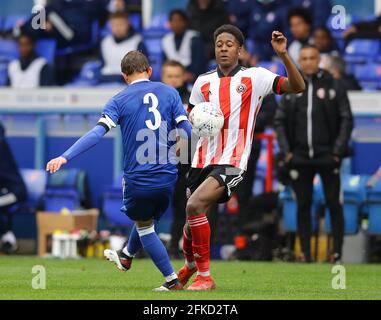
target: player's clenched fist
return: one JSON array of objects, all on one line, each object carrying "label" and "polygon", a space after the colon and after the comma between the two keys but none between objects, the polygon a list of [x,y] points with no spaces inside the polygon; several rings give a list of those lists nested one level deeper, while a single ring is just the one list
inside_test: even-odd
[{"label": "player's clenched fist", "polygon": [[63,165],[67,163],[67,161],[64,157],[60,156],[62,157],[58,157],[51,160],[47,163],[46,170],[47,171],[51,173],[54,173],[58,171],[61,167]]},{"label": "player's clenched fist", "polygon": [[287,39],[281,32],[277,31],[273,31],[272,34],[272,38],[271,43],[273,48],[278,55],[281,55],[286,53],[287,51]]}]

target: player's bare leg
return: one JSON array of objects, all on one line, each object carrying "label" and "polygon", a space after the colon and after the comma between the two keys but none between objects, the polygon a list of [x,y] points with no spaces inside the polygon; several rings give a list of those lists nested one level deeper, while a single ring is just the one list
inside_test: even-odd
[{"label": "player's bare leg", "polygon": [[[212,177],[208,177],[195,191],[188,200],[186,209],[187,215],[187,222],[184,228],[184,236],[185,240],[183,245],[184,255],[187,261],[186,265],[178,273],[180,281],[184,284],[188,281],[195,271],[195,268],[191,268],[193,260],[197,268],[197,276],[188,290],[207,290],[216,288],[214,282],[210,275],[210,227],[206,215],[208,211],[221,197],[225,191],[225,187],[220,185],[218,181]],[[190,247],[190,241],[192,244]]]}]

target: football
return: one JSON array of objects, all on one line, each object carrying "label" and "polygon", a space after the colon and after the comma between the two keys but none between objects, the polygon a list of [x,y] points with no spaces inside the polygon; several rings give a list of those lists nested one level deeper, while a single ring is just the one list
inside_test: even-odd
[{"label": "football", "polygon": [[189,115],[189,119],[192,125],[194,134],[200,137],[206,137],[215,136],[219,133],[222,128],[224,124],[224,116],[222,112],[218,106],[210,102],[203,102],[194,106]]}]

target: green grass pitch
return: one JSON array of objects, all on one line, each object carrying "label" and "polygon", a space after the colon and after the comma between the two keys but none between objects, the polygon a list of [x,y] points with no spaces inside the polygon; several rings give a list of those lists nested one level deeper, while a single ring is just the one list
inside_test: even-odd
[{"label": "green grass pitch", "polygon": [[[219,261],[212,261],[211,268],[218,288],[214,291],[204,292],[177,291],[169,292],[152,292],[151,289],[161,284],[163,280],[160,274],[149,259],[136,259],[133,263],[132,269],[127,272],[118,271],[114,265],[108,261],[97,259],[63,260],[40,259],[33,257],[8,257],[2,256],[0,260],[0,299],[134,299],[151,300],[162,299],[166,300],[179,299],[223,300],[227,299],[240,300],[273,299],[381,299],[381,265],[346,265],[346,289],[332,289],[331,283],[334,276],[332,272],[332,265],[326,264],[266,263],[259,262]],[[39,264],[46,268],[46,290],[36,290],[32,288],[32,267]],[[182,261],[176,260],[172,262],[176,270],[182,265]]]}]

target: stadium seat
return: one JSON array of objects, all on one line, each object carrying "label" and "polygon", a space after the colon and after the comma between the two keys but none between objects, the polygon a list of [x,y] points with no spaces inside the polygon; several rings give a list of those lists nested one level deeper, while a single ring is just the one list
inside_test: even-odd
[{"label": "stadium seat", "polygon": [[56,48],[56,42],[55,40],[47,39],[42,39],[37,41],[36,46],[36,53],[47,60],[49,64],[54,65]]},{"label": "stadium seat", "polygon": [[0,62],[8,62],[14,59],[17,59],[19,55],[18,49],[16,41],[13,40],[3,39],[0,38]]},{"label": "stadium seat", "polygon": [[53,188],[49,187],[45,192],[44,199],[44,207],[45,211],[54,212],[59,213],[62,209],[66,208],[71,211],[73,210],[80,209],[80,200],[78,191],[73,188],[69,187],[63,188]]},{"label": "stadium seat", "polygon": [[354,39],[346,46],[345,50],[345,54],[344,58],[347,63],[365,63],[370,60],[374,60],[378,56],[380,49],[380,40],[376,39]]},{"label": "stadium seat", "polygon": [[20,169],[20,173],[26,186],[27,192],[27,196],[26,205],[31,208],[36,208],[41,204],[42,198],[45,192],[47,179],[47,173],[45,170],[29,169]]},{"label": "stadium seat", "polygon": [[284,230],[287,232],[296,232],[297,230],[297,206],[295,198],[291,187],[286,187],[286,189],[279,194],[279,199],[282,204],[283,226]]},{"label": "stadium seat", "polygon": [[154,14],[151,20],[150,28],[167,29],[168,29],[168,14],[166,13],[162,13],[158,14]]},{"label": "stadium seat", "polygon": [[[344,232],[346,235],[357,234],[359,230],[360,222],[360,214],[364,203],[366,199],[366,187],[365,187],[368,176],[364,175],[343,175],[341,181],[341,186],[343,191],[344,201],[343,205],[344,221],[345,223],[344,228]],[[330,234],[332,231],[331,223],[329,213],[329,211],[326,207],[325,216],[325,231]]]},{"label": "stadium seat", "polygon": [[107,219],[111,224],[115,226],[128,227],[133,225],[133,221],[126,216],[122,211],[121,213],[121,208],[123,203],[122,184],[122,175],[115,179],[113,185],[107,188],[103,195],[103,202],[102,209],[103,213]]},{"label": "stadium seat", "polygon": [[285,76],[287,75],[284,67],[282,63],[277,61],[261,61],[255,66],[258,67],[262,67],[267,69],[274,73]]},{"label": "stadium seat", "polygon": [[79,74],[75,79],[74,81],[64,86],[69,87],[81,87],[92,86],[98,84],[102,62],[99,60],[95,60],[93,61],[89,61],[87,62],[83,65]]},{"label": "stadium seat", "polygon": [[15,26],[19,26],[23,24],[28,18],[28,16],[24,15],[9,15],[3,19],[2,28],[2,30],[10,30],[14,28]]},{"label": "stadium seat", "polygon": [[367,201],[368,221],[368,234],[373,235],[381,235],[381,179],[380,177],[373,187],[367,189]]},{"label": "stadium seat", "polygon": [[368,90],[376,90],[381,89],[381,64],[375,63],[368,63],[363,65],[359,65],[354,68],[354,73],[356,77],[359,81],[362,86],[363,87]]},{"label": "stadium seat", "polygon": [[[294,192],[290,186],[287,186],[284,191],[280,192],[279,197],[280,202],[282,205],[283,223],[283,227],[286,232],[297,232],[297,204]],[[322,204],[322,189],[320,179],[317,175],[314,180],[314,185],[313,198],[311,210],[311,218],[312,232],[316,231],[317,225],[318,210]]]},{"label": "stadium seat", "polygon": [[7,63],[1,63],[0,61],[0,87],[3,86],[5,86],[7,81]]},{"label": "stadium seat", "polygon": [[153,69],[152,80],[156,81],[160,80],[161,76],[162,55],[161,44],[161,40],[166,33],[168,33],[168,30],[163,28],[150,28],[152,29],[147,29],[143,31],[143,36],[145,45],[148,51],[149,59],[151,65]]},{"label": "stadium seat", "polygon": [[64,208],[71,210],[81,209],[81,190],[79,190],[79,179],[81,174],[80,170],[74,169],[65,169],[61,170],[54,175],[50,175],[48,181],[44,196],[44,207],[46,211],[56,212],[60,212]]}]

